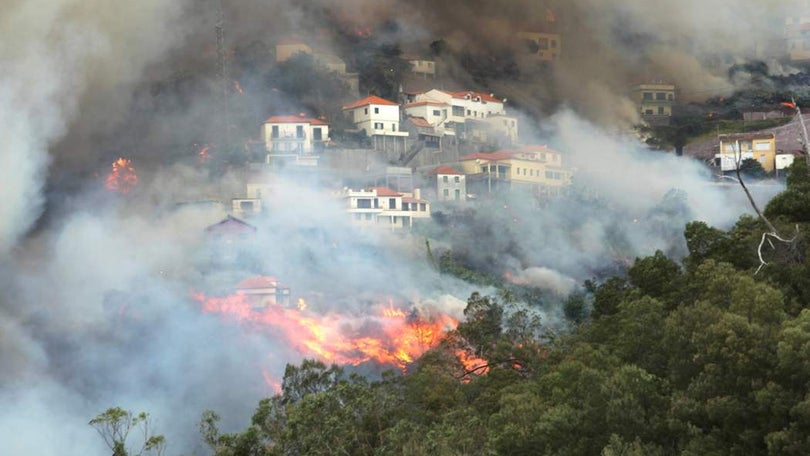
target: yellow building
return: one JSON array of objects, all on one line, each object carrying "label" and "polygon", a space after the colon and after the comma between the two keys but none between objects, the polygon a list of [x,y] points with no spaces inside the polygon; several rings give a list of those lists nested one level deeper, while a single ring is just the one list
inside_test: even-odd
[{"label": "yellow building", "polygon": [[527,43],[531,52],[537,55],[541,61],[553,61],[558,59],[561,53],[561,34],[545,31],[522,31],[517,34],[519,39]]},{"label": "yellow building", "polygon": [[465,174],[478,183],[479,191],[489,192],[504,186],[526,185],[543,194],[559,194],[566,187],[572,183],[573,172],[571,168],[564,167],[562,161],[562,154],[546,146],[525,146],[520,148],[511,150],[501,150],[489,153],[478,152],[461,158],[460,163]]},{"label": "yellow building", "polygon": [[663,82],[650,82],[639,84],[633,87],[633,98],[643,119],[651,123],[667,123],[672,114],[672,107],[675,100],[675,85]]},{"label": "yellow building", "polygon": [[736,169],[737,163],[749,158],[757,160],[762,166],[765,171],[769,173],[773,172],[775,168],[776,154],[775,135],[772,133],[741,133],[737,134],[719,135],[719,146],[720,153],[715,155],[716,164],[720,167],[721,171],[732,171]]},{"label": "yellow building", "polygon": [[313,51],[311,47],[304,43],[299,41],[284,41],[276,44],[276,62],[283,62],[289,59],[299,53],[302,53],[312,55]]}]

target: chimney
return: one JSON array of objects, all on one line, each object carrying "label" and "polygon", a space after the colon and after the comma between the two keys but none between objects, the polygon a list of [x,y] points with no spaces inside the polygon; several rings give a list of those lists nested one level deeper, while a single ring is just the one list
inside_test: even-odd
[{"label": "chimney", "polygon": [[416,199],[421,199],[421,189],[419,188],[414,188],[413,193],[413,197]]}]

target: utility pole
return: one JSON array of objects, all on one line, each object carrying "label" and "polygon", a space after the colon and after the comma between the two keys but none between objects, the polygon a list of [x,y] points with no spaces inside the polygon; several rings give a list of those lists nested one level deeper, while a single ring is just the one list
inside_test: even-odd
[{"label": "utility pole", "polygon": [[792,97],[792,103],[796,110],[802,133],[802,140],[801,140],[806,162],[810,167],[810,144],[808,141],[808,134],[806,126],[804,122],[801,110],[797,103],[795,102],[795,98]]},{"label": "utility pole", "polygon": [[220,114],[217,143],[220,144],[220,151],[225,151],[230,145],[230,137],[229,133],[230,127],[229,88],[229,80],[226,50],[225,43],[225,22],[223,6],[223,0],[217,0],[217,14],[215,26],[216,42],[217,62],[218,104],[221,111]]}]

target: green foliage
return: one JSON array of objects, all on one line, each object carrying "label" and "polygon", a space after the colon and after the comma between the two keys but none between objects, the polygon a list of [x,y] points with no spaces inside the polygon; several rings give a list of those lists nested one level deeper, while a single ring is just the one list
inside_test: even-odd
[{"label": "green foliage", "polygon": [[740,163],[739,170],[744,179],[760,180],[769,177],[767,173],[760,163],[760,162],[752,158],[746,158]]},{"label": "green foliage", "polygon": [[[156,435],[151,427],[148,414],[144,412],[136,414],[118,407],[108,409],[91,420],[87,423],[95,428],[106,444],[112,451],[114,456],[138,456],[149,454],[161,455],[165,448],[165,438],[161,435]],[[126,446],[130,433],[134,430],[138,431],[141,437],[140,447],[128,450]]]},{"label": "green foliage", "polygon": [[769,218],[774,219],[779,218],[789,222],[810,223],[810,177],[805,160],[800,158],[795,160],[788,170],[787,183],[787,189],[776,196],[767,204],[764,213]]}]

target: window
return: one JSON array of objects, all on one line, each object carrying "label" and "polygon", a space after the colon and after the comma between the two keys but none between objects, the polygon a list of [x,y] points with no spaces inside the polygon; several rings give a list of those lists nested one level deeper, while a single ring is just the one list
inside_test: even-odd
[{"label": "window", "polygon": [[488,171],[488,166],[484,165],[485,166],[481,166],[481,172],[484,173],[488,173],[489,169]]},{"label": "window", "polygon": [[304,133],[303,126],[296,126],[296,137],[298,138],[302,138],[304,137]]},{"label": "window", "polygon": [[425,212],[426,212],[426,209],[427,203],[419,203],[420,209],[420,211]]},{"label": "window", "polygon": [[560,172],[554,172],[554,179],[559,180],[563,179],[562,178],[562,173]]},{"label": "window", "polygon": [[643,99],[646,100],[653,100],[653,93],[649,92],[644,92],[643,95]]},{"label": "window", "polygon": [[545,50],[549,48],[549,40],[546,38],[540,38],[538,41],[538,48],[542,50]]},{"label": "window", "polygon": [[433,110],[432,112],[433,116],[439,116],[441,115],[441,111],[439,110]]},{"label": "window", "polygon": [[357,202],[357,207],[361,209],[370,209],[371,207],[371,200],[369,199],[358,199]]},{"label": "window", "polygon": [[377,114],[379,114],[379,108],[377,107],[374,108],[374,113]]},{"label": "window", "polygon": [[313,139],[316,140],[322,140],[322,129],[319,127],[313,129]]},{"label": "window", "polygon": [[674,95],[671,93],[670,92],[667,96],[667,98],[670,102],[671,101],[674,99]]},{"label": "window", "polygon": [[663,107],[658,107],[658,115],[665,115],[665,112]]},{"label": "window", "polygon": [[392,131],[395,131],[393,132],[397,131],[396,124],[391,124],[392,128]]},{"label": "window", "polygon": [[657,94],[656,92],[656,100],[657,100],[661,101],[666,100],[666,93],[662,92],[658,92]]},{"label": "window", "polygon": [[505,176],[507,172],[507,168],[504,166],[498,166],[498,173],[503,176]]},{"label": "window", "polygon": [[396,199],[394,198],[389,198],[389,209],[396,209]]},{"label": "window", "polygon": [[403,202],[402,206],[402,210],[404,211],[408,211],[409,209],[409,203],[405,202]]},{"label": "window", "polygon": [[464,108],[460,106],[453,106],[452,109],[452,115],[455,116],[459,117],[464,116]]},{"label": "window", "polygon": [[367,116],[368,112],[368,108],[366,108],[368,107],[364,108],[364,114],[366,114]]},{"label": "window", "polygon": [[545,178],[550,179],[554,178],[553,177],[553,172],[551,171],[545,171]]},{"label": "window", "polygon": [[461,182],[460,181],[460,176],[455,176],[454,178],[454,182],[457,183]]},{"label": "window", "polygon": [[277,126],[272,126],[271,137],[272,138],[279,138],[279,127]]},{"label": "window", "polygon": [[466,111],[466,115],[469,116],[471,115],[471,110],[467,109]]},{"label": "window", "polygon": [[455,200],[458,201],[460,200],[460,191],[461,190],[457,189],[455,191]]},{"label": "window", "polygon": [[449,196],[449,191],[448,189],[444,189],[443,192],[443,196],[446,198],[450,197]]},{"label": "window", "polygon": [[377,122],[375,122],[374,125],[374,129],[377,130],[383,130],[384,128],[384,127],[383,123]]},{"label": "window", "polygon": [[241,201],[239,204],[240,210],[245,211],[252,211],[254,208],[254,202],[252,201]]},{"label": "window", "polygon": [[653,110],[651,109],[646,109],[645,111],[645,115],[653,115]]},{"label": "window", "polygon": [[444,183],[448,183],[449,179],[449,177],[445,175],[444,177],[443,175],[443,181]]}]

